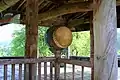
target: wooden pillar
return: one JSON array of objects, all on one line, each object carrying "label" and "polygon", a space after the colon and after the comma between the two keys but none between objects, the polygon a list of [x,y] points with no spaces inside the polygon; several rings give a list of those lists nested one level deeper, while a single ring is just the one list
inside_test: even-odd
[{"label": "wooden pillar", "polygon": [[117,71],[118,67],[117,60],[117,55],[115,47],[117,31],[116,16],[116,0],[94,0],[94,4],[97,5],[93,8],[95,8],[93,12],[93,20],[94,36],[94,80],[117,80]]},{"label": "wooden pillar", "polygon": [[93,24],[93,12],[89,12],[90,18],[90,60],[92,65],[91,70],[91,80],[94,80],[94,37]]},{"label": "wooden pillar", "polygon": [[58,50],[59,51],[55,51],[55,59],[56,57],[55,64],[55,80],[59,80],[60,72],[60,63],[59,65],[58,60],[61,56],[61,52]]},{"label": "wooden pillar", "polygon": [[[29,58],[32,58],[30,57],[35,58],[37,57],[37,48],[38,34],[38,0],[26,0],[26,36],[25,51],[25,56]],[[36,71],[37,67],[36,69],[36,64],[29,64],[29,68],[28,66],[29,70],[28,68],[29,72],[27,74],[26,72],[26,76],[28,74],[29,75],[29,79],[25,78],[28,80],[35,80],[36,78]]]}]

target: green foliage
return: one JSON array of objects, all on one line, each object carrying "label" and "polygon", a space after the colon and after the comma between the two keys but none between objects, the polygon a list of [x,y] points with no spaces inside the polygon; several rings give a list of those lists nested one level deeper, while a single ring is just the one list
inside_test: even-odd
[{"label": "green foliage", "polygon": [[120,50],[119,51],[118,49],[117,54],[120,55]]},{"label": "green foliage", "polygon": [[4,56],[5,53],[4,49],[0,47],[0,56]]},{"label": "green foliage", "polygon": [[[12,52],[11,56],[24,56],[25,50],[25,28],[20,29],[22,30],[18,30],[14,32],[13,36],[14,36],[12,41],[11,44],[11,54]],[[50,52],[48,47],[45,42],[44,36],[47,29],[48,28],[43,27],[39,27],[38,34],[38,51],[41,57],[42,56],[47,56],[51,55],[51,52]]]},{"label": "green foliage", "polygon": [[[71,46],[70,45],[72,55],[87,56],[89,56],[90,50],[90,37],[89,32],[79,32],[81,33],[74,32],[73,35],[73,40]],[[14,32],[13,37],[14,35],[14,37],[11,44],[11,54],[12,52],[11,56],[24,56],[24,52],[25,48],[24,50],[25,44],[25,28],[22,28],[22,29],[18,31],[18,30]],[[38,51],[41,57],[42,56],[48,56],[52,55],[52,54],[45,42],[45,38],[44,37],[45,33],[47,30],[47,28],[43,27],[39,27],[38,34],[39,34],[38,37]]]},{"label": "green foliage", "polygon": [[20,30],[18,30],[14,31],[13,35],[13,39],[11,43],[11,56],[24,56],[25,44],[25,29],[23,28]]},{"label": "green foliage", "polygon": [[5,46],[1,46],[0,49],[0,57],[5,56],[10,56],[10,48]]},{"label": "green foliage", "polygon": [[[25,50],[25,27],[24,27],[20,30],[18,30],[14,31],[13,35],[13,39],[10,45],[11,46],[5,46],[1,47],[0,45],[0,56],[24,56]],[[85,31],[87,32],[73,32],[73,39],[72,43],[70,47],[71,53],[72,55],[83,56],[90,56],[90,35],[89,31]],[[48,56],[52,55],[52,54],[45,42],[44,36],[46,31],[47,31],[47,28],[45,27],[39,27],[38,34],[38,52],[40,55],[41,56]],[[119,46],[120,48],[119,42],[120,38],[119,33],[120,35],[120,30],[118,31],[117,42],[117,50],[118,52],[116,53],[120,54],[120,50]],[[64,54],[66,51],[63,52],[63,53]]]},{"label": "green foliage", "polygon": [[39,50],[38,48],[40,56],[48,56],[52,55],[51,51],[50,51],[48,46],[47,45],[45,41],[45,37],[44,37],[47,30],[47,28],[43,27],[39,27],[38,34],[39,34],[38,39],[39,37],[38,42],[38,46]]},{"label": "green foliage", "polygon": [[72,55],[81,56],[89,56],[90,54],[90,34],[87,30],[86,32],[74,32],[73,35],[73,39],[72,43],[70,47],[71,53]]}]

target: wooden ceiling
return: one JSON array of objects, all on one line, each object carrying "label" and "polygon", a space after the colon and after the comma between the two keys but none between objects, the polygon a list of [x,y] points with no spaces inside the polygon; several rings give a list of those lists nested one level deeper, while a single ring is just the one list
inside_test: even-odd
[{"label": "wooden ceiling", "polygon": [[[65,25],[69,27],[73,30],[89,30],[90,15],[89,12],[92,12],[94,6],[95,8],[95,5],[89,0],[90,1],[86,0],[39,0],[39,10],[38,17],[39,15],[39,20],[38,24],[42,26],[50,27],[53,26],[60,26]],[[15,14],[21,14],[21,23],[25,24],[25,16],[26,4],[26,0],[8,0],[9,1],[15,2],[15,4],[11,4],[11,5],[6,7],[5,11],[3,8],[2,12],[5,13],[13,12]],[[119,13],[120,13],[119,7],[120,3],[120,0],[117,0],[117,5],[118,23],[119,21],[118,25],[120,25],[119,22],[120,24],[120,17]],[[7,1],[7,0],[1,0],[0,1],[0,5],[2,1],[6,1],[6,2],[4,2],[7,6]],[[119,27],[120,29],[120,26],[118,26]],[[7,8],[8,7],[10,8]]]}]

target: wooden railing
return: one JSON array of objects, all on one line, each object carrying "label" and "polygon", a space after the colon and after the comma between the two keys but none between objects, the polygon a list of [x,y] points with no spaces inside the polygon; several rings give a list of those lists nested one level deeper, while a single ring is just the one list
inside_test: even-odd
[{"label": "wooden railing", "polygon": [[53,63],[55,59],[55,58],[48,57],[46,58],[36,58],[38,59],[30,58],[29,59],[25,58],[21,59],[23,58],[19,58],[17,59],[15,58],[11,59],[13,58],[7,59],[8,58],[0,59],[0,66],[3,65],[4,65],[4,78],[3,76],[4,80],[10,80],[10,79],[7,79],[8,75],[7,77],[7,71],[8,65],[9,65],[13,66],[11,68],[12,73],[11,71],[11,79],[12,80],[16,80],[15,77],[15,71],[16,65],[19,65],[19,77],[18,75],[19,80],[22,80],[23,77],[22,72],[23,70],[22,69],[23,67],[21,66],[26,65],[26,66],[32,63],[36,63],[39,65],[37,67],[38,71],[38,75],[37,80],[43,80],[41,76],[41,65],[42,67],[41,63],[44,63],[44,80],[47,80],[47,62],[50,62],[50,80],[53,80],[53,75],[52,71],[53,73],[52,67],[53,69]]},{"label": "wooden railing", "polygon": [[[8,58],[6,57],[4,58],[0,58],[0,65],[4,65],[4,80],[10,80],[6,78],[8,77],[7,72],[8,65],[11,65],[11,72],[12,70],[11,78],[12,80],[16,80],[15,78],[15,74],[16,70],[15,72],[16,65],[19,65],[19,71],[18,75],[19,74],[18,76],[19,80],[24,80],[21,78],[26,77],[21,73],[25,73],[22,71],[24,71],[22,66],[31,64],[36,63],[37,63],[38,66],[37,67],[38,72],[37,76],[37,80],[56,80],[52,77],[54,77],[53,72],[53,67],[55,67],[55,58],[51,57],[44,57],[43,59],[43,57],[35,59],[33,58],[27,58],[29,59],[22,57],[16,57],[18,58],[14,57],[9,58],[11,57]],[[84,67],[91,67],[91,65],[90,61],[82,61],[78,60],[64,59],[60,58],[58,61],[58,63],[63,64],[64,64],[64,80],[66,80],[66,73],[67,75],[66,69],[66,65],[68,64],[72,64],[72,80],[75,80],[75,66],[78,65],[76,66],[81,66],[82,72],[81,70],[82,77],[81,75],[81,80],[85,79],[84,78]],[[47,67],[48,67],[47,62],[50,62],[50,66],[49,64],[50,70],[49,68],[50,72],[49,77],[51,79],[47,79],[47,70],[48,72]],[[41,75],[41,73],[42,71],[41,72],[42,67],[40,66],[44,66],[44,79]],[[44,65],[41,64],[44,63]],[[25,80],[25,78],[23,79]],[[59,75],[60,77],[60,74]]]},{"label": "wooden railing", "polygon": [[89,61],[82,61],[78,60],[64,59],[59,59],[58,62],[60,63],[64,63],[64,80],[66,80],[66,65],[68,64],[72,64],[72,73],[71,77],[72,75],[72,80],[75,80],[75,66],[81,66],[81,70],[82,68],[81,73],[81,79],[78,80],[84,80],[84,67],[91,67],[91,62]]}]

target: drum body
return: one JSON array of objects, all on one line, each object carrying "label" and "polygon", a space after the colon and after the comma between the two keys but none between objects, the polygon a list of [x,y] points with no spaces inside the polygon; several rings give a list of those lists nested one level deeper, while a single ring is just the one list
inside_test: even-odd
[{"label": "drum body", "polygon": [[45,35],[45,38],[46,42],[50,48],[50,49],[53,53],[53,50],[62,50],[66,48],[71,44],[72,40],[72,32],[69,30],[70,29],[64,26],[61,27],[50,27],[47,31]]}]

